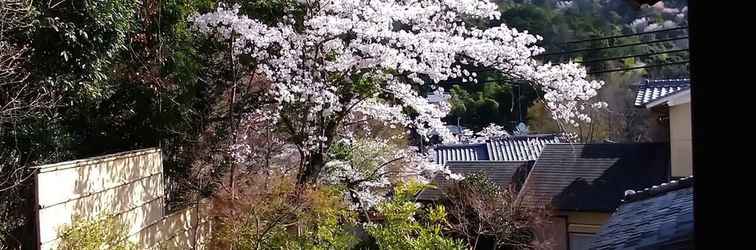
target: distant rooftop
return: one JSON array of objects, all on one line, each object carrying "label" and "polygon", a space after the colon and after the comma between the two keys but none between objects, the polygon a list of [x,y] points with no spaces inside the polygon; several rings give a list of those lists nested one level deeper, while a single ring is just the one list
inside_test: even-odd
[{"label": "distant rooftop", "polygon": [[664,97],[686,90],[690,88],[690,79],[667,79],[665,80],[646,80],[639,85],[634,105],[640,107]]},{"label": "distant rooftop", "polygon": [[531,161],[537,159],[546,144],[559,143],[567,142],[557,134],[533,134],[531,135],[516,135],[496,138],[489,140],[485,143],[453,144],[439,145],[434,148],[434,160],[439,164],[445,164],[450,161],[478,161],[482,160],[503,161]]}]

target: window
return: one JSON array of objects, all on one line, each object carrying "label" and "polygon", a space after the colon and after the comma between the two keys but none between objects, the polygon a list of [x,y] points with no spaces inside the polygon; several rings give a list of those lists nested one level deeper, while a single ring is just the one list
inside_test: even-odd
[{"label": "window", "polygon": [[592,237],[594,236],[594,234],[580,233],[570,233],[569,236],[569,240],[570,250],[585,250],[589,249]]}]

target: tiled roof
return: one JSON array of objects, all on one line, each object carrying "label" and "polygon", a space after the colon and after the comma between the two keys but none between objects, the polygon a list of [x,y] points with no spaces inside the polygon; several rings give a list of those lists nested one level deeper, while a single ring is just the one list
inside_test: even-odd
[{"label": "tiled roof", "polygon": [[542,134],[539,135],[512,136],[500,139],[495,139],[490,141],[486,144],[488,152],[489,158],[496,161],[523,161],[536,160],[546,144],[550,144],[566,142],[554,134]]},{"label": "tiled roof", "polygon": [[623,203],[632,202],[640,200],[651,197],[654,197],[667,192],[683,188],[692,187],[694,179],[692,175],[691,177],[686,177],[676,180],[674,180],[650,187],[645,188],[641,190],[630,190],[626,191],[625,196],[622,200]]},{"label": "tiled roof", "polygon": [[450,161],[470,161],[489,160],[488,153],[486,148],[486,144],[479,143],[477,144],[463,144],[447,145],[437,146],[434,150],[434,161],[439,164],[443,165]]},{"label": "tiled roof", "polygon": [[[511,184],[517,189],[521,186],[533,165],[533,161],[478,161],[456,162],[452,161],[447,163],[452,173],[464,175],[479,173],[483,173],[493,182],[501,187],[505,187]],[[429,188],[425,189],[418,194],[417,200],[424,201],[434,201],[444,196],[442,189],[449,185],[449,181],[440,174],[434,177],[432,184],[438,188]]]},{"label": "tiled roof", "polygon": [[528,177],[518,197],[526,206],[549,206],[558,210],[581,211],[612,212],[617,208],[626,190],[642,188],[668,180],[670,164],[668,144],[662,143],[640,143],[638,144],[549,144],[545,146]]},{"label": "tiled roof", "polygon": [[690,79],[668,79],[666,80],[647,80],[639,85],[634,105],[637,106],[642,106],[646,104],[654,101],[658,99],[678,92],[690,88]]},{"label": "tiled roof", "polygon": [[610,218],[593,239],[590,249],[600,250],[609,249],[693,249],[693,176],[680,180],[662,184],[626,197],[624,202]]},{"label": "tiled roof", "polygon": [[442,165],[450,161],[472,161],[483,160],[506,161],[529,161],[537,159],[545,144],[566,142],[555,134],[538,134],[534,135],[518,135],[499,138],[490,140],[485,143],[441,145],[434,148],[434,161]]}]

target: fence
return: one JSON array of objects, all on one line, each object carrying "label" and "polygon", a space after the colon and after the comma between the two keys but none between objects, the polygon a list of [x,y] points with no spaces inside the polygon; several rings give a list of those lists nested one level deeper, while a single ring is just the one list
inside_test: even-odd
[{"label": "fence", "polygon": [[55,249],[59,240],[57,233],[60,226],[71,223],[74,215],[92,217],[104,213],[115,216],[128,226],[128,240],[138,244],[140,249],[202,249],[211,227],[206,215],[207,205],[203,203],[196,204],[169,214],[165,213],[165,187],[161,154],[159,149],[151,148],[41,166],[36,177],[36,198],[38,206],[37,218],[39,249]]}]

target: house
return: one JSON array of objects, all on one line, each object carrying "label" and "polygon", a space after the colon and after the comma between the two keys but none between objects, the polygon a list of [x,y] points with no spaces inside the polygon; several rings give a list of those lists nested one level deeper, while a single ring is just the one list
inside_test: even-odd
[{"label": "house", "polygon": [[622,204],[601,229],[599,233],[593,238],[590,249],[596,250],[619,249],[694,249],[693,204],[693,176],[644,189],[636,193],[630,189],[622,201]]},{"label": "house", "polygon": [[540,237],[549,236],[554,244],[554,249],[587,249],[593,237],[619,205],[626,190],[643,188],[667,181],[669,177],[669,157],[667,143],[638,143],[636,144],[547,144],[534,164],[518,195],[518,202],[525,206],[546,208],[553,211],[552,223],[549,228],[537,233]]},{"label": "house", "polygon": [[[630,221],[646,220],[645,214],[632,213],[632,202],[653,206],[657,203],[645,203],[641,201],[648,198],[649,202],[656,202],[651,194],[666,197],[662,192],[673,191],[670,187],[688,185],[684,176],[692,175],[692,151],[690,105],[690,81],[686,79],[648,80],[639,85],[634,106],[649,110],[651,143],[619,144],[563,144],[564,140],[554,135],[533,135],[522,137],[513,136],[474,144],[440,145],[435,148],[434,156],[436,163],[448,165],[453,173],[464,174],[471,171],[501,171],[504,180],[501,184],[521,186],[517,199],[523,206],[544,207],[554,212],[550,226],[535,233],[539,237],[549,237],[554,244],[553,249],[589,249],[593,243],[595,249],[613,249],[624,244],[628,246],[650,244],[655,229],[639,228],[637,233],[624,229],[612,231],[613,224],[623,224],[612,216],[637,216]],[[481,166],[487,161],[516,161],[533,162],[524,180],[521,185],[513,172],[514,166],[491,162],[487,169]],[[668,240],[660,236],[656,237],[660,244],[671,247],[670,241],[684,247],[689,237],[663,234]],[[430,200],[442,197],[437,191],[423,190],[421,195]],[[691,222],[681,220],[680,225],[662,225],[664,230],[680,226],[683,231]],[[636,195],[624,196],[627,190],[644,190]],[[653,185],[682,178],[661,188]],[[669,216],[663,211],[678,211],[661,208],[660,216]],[[443,180],[437,178],[433,181],[443,186]],[[648,222],[642,226],[656,225]],[[601,242],[614,245],[606,247]],[[506,170],[495,169],[496,165]]]},{"label": "house", "polygon": [[690,95],[690,79],[671,79],[667,80],[647,80],[643,83],[639,85],[635,101],[635,107],[644,108],[649,110],[654,114],[648,118],[654,120],[648,123],[653,125],[649,129],[653,141],[662,142],[669,142],[671,155],[671,176],[677,178],[692,175],[692,145]]},{"label": "house", "polygon": [[[511,185],[517,190],[521,187],[525,180],[533,165],[534,161],[451,161],[446,163],[452,173],[464,175],[479,173],[484,173],[489,180],[500,187],[508,187]],[[424,189],[417,194],[416,200],[422,202],[435,202],[444,198],[445,195],[443,191],[451,182],[441,174],[437,174],[430,183],[436,187]]]},{"label": "house", "polygon": [[546,144],[562,143],[567,141],[557,134],[535,134],[533,135],[519,135],[497,138],[489,140],[484,143],[456,144],[439,145],[433,148],[433,160],[437,163],[443,165],[451,161],[531,161],[536,160]]}]

